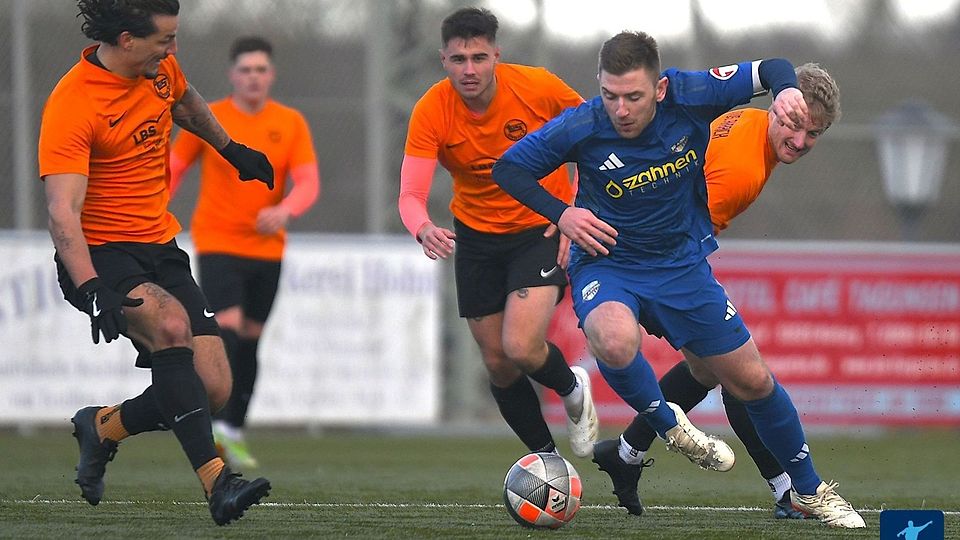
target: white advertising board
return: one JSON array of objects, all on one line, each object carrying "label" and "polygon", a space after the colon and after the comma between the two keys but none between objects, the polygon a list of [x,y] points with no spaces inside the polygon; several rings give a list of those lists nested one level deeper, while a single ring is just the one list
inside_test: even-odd
[{"label": "white advertising board", "polygon": [[[416,244],[403,237],[292,235],[283,265],[279,295],[261,342],[259,376],[249,417],[253,424],[335,424],[339,425],[428,424],[438,420],[440,409],[439,315],[440,295],[438,265],[424,256]],[[8,425],[63,422],[80,407],[95,404],[113,404],[138,394],[150,383],[150,371],[132,367],[137,353],[125,337],[110,344],[92,344],[88,318],[64,301],[57,284],[51,240],[43,233],[13,234],[0,234],[0,424]],[[177,240],[190,253],[190,242],[183,237]]]}]

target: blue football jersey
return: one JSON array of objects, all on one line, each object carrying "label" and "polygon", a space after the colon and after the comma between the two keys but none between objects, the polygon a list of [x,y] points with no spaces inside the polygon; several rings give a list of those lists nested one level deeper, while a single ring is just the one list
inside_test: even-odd
[{"label": "blue football jersey", "polygon": [[[694,73],[670,68],[661,74],[669,79],[665,100],[658,104],[652,121],[636,139],[622,138],[615,130],[598,96],[577,107],[568,109],[535,132],[528,135],[512,146],[501,159],[518,165],[542,177],[567,161],[578,165],[579,185],[575,205],[589,210],[618,230],[617,245],[611,249],[610,258],[649,267],[671,266],[701,260],[717,248],[707,204],[707,192],[703,169],[711,121],[725,112],[764,92],[757,71],[759,60]],[[590,257],[574,244],[570,264]]]}]

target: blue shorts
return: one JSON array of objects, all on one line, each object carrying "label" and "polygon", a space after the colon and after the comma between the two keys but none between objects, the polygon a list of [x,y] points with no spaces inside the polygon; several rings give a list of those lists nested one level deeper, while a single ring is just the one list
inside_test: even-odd
[{"label": "blue shorts", "polygon": [[582,326],[588,314],[602,303],[612,301],[622,303],[631,309],[638,322],[652,335],[664,338],[676,349],[685,348],[701,358],[731,352],[749,341],[750,335],[739,314],[722,287],[713,276],[711,267],[705,259],[691,265],[674,268],[639,268],[635,265],[627,265],[600,258],[575,265],[569,272],[574,309]]}]

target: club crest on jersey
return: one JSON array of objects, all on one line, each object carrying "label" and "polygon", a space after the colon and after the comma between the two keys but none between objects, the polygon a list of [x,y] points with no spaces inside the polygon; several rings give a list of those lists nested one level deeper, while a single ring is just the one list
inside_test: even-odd
[{"label": "club crest on jersey", "polygon": [[528,130],[526,123],[522,120],[518,119],[511,119],[506,122],[503,129],[504,136],[513,141],[518,141],[521,139],[527,134]]},{"label": "club crest on jersey", "polygon": [[153,79],[154,88],[158,96],[164,99],[168,98],[170,96],[171,90],[169,82],[167,75],[163,74],[159,74]]},{"label": "club crest on jersey", "polygon": [[673,145],[671,147],[671,151],[674,153],[680,153],[684,150],[689,139],[688,135],[685,135]]},{"label": "club crest on jersey", "polygon": [[737,72],[739,67],[737,64],[711,68],[709,71],[710,75],[719,80],[724,81],[728,80]]},{"label": "club crest on jersey", "polygon": [[582,297],[584,301],[589,301],[593,299],[596,295],[599,290],[600,286],[600,282],[598,280],[594,280],[586,285],[581,292]]}]

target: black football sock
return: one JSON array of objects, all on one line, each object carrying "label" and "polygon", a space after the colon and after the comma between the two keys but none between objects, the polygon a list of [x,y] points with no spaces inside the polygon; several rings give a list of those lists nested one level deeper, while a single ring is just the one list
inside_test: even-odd
[{"label": "black football sock", "polygon": [[[699,383],[692,375],[686,362],[681,360],[660,379],[659,384],[665,400],[678,404],[685,413],[704,400],[710,389]],[[622,437],[632,448],[642,451],[648,450],[653,441],[657,437],[656,433],[641,416],[637,415],[624,432]]]},{"label": "black football sock", "polygon": [[543,418],[538,397],[533,387],[526,376],[522,376],[509,387],[503,388],[490,384],[491,392],[503,417],[515,433],[531,452],[552,452],[556,447],[551,434]]},{"label": "black football sock", "polygon": [[764,479],[770,480],[782,474],[784,470],[762,442],[746,409],[741,401],[723,389],[722,393],[723,403],[729,423],[755,463]]},{"label": "black football sock", "polygon": [[136,397],[124,401],[121,405],[121,420],[124,427],[130,435],[145,432],[169,429],[161,412],[154,393],[154,389],[152,385],[146,388],[143,393]]},{"label": "black football sock", "polygon": [[242,428],[244,426],[249,406],[253,393],[258,372],[258,362],[257,355],[259,343],[259,339],[244,339],[239,341],[235,361],[231,362],[234,382],[232,394],[227,408],[228,412],[223,419],[233,426]]},{"label": "black football sock", "polygon": [[552,343],[547,342],[548,352],[546,360],[543,366],[536,370],[528,374],[530,378],[537,382],[545,387],[553,389],[561,396],[565,396],[571,393],[576,386],[577,382],[576,377],[566,362],[562,353],[558,347]]},{"label": "black football sock", "polygon": [[166,425],[172,429],[195,470],[217,457],[211,430],[211,419],[207,395],[202,382],[195,370],[192,350],[184,347],[174,347],[152,353],[152,374],[154,394]]}]

